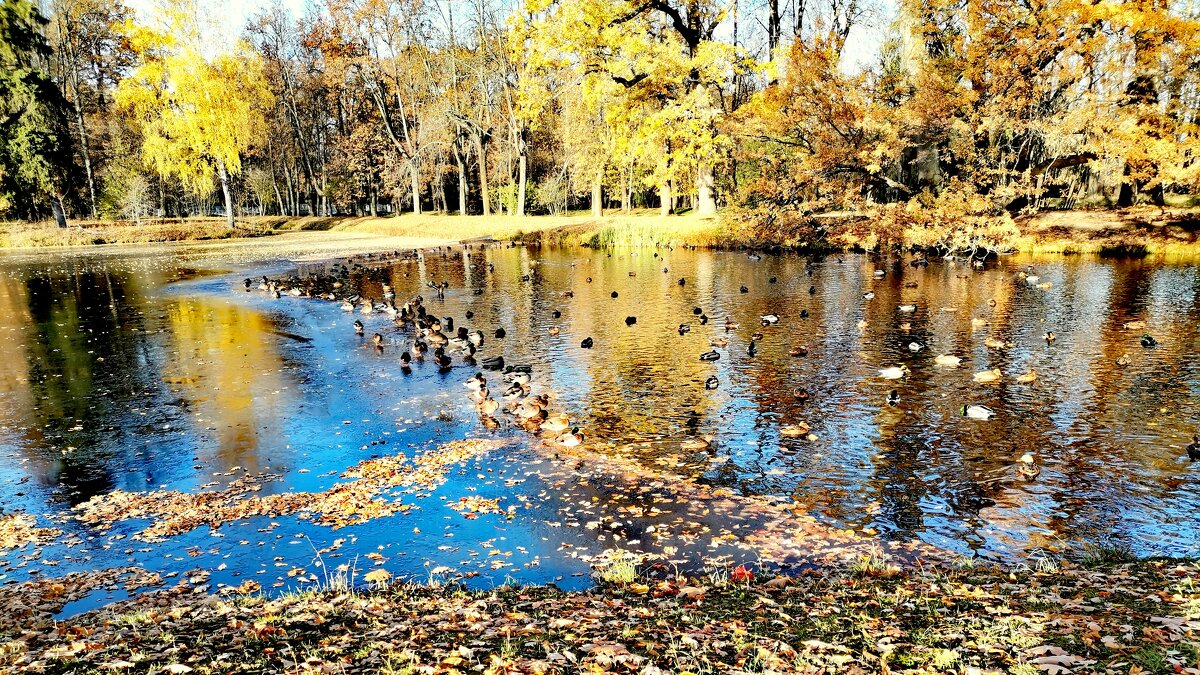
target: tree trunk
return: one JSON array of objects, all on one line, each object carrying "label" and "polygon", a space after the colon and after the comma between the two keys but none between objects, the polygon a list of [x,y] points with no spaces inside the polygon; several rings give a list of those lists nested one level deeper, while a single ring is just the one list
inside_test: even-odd
[{"label": "tree trunk", "polygon": [[715,180],[711,163],[704,162],[699,166],[697,178],[697,211],[699,215],[705,216],[715,215],[717,209],[715,195]]},{"label": "tree trunk", "polygon": [[65,215],[65,210],[60,195],[54,195],[51,201],[52,208],[57,227],[62,228],[67,228],[68,224]]},{"label": "tree trunk", "polygon": [[659,188],[660,200],[660,216],[670,216],[673,210],[673,200],[671,188],[671,184],[669,180],[664,180]]},{"label": "tree trunk", "polygon": [[234,229],[235,225],[231,189],[230,189],[228,172],[223,161],[217,164],[219,176],[222,188],[226,214],[227,225],[229,229]]},{"label": "tree trunk", "polygon": [[411,191],[413,206],[412,211],[414,215],[419,215],[422,213],[421,208],[420,180],[419,171],[419,167],[415,157],[409,160],[410,167]]},{"label": "tree trunk", "polygon": [[523,148],[519,155],[518,166],[518,181],[515,213],[519,217],[523,217],[525,213],[526,187],[527,175],[527,154]]},{"label": "tree trunk", "polygon": [[602,183],[603,173],[602,167],[597,170],[592,184],[591,197],[591,212],[594,217],[603,217],[603,187]]},{"label": "tree trunk", "polygon": [[487,166],[485,152],[485,147],[482,136],[482,132],[477,132],[474,139],[475,143],[478,164],[480,191],[482,203],[482,215],[486,217],[491,214],[490,199],[488,189]]},{"label": "tree trunk", "polygon": [[457,157],[458,182],[459,215],[467,215],[467,184],[466,169],[465,164],[461,156]]}]

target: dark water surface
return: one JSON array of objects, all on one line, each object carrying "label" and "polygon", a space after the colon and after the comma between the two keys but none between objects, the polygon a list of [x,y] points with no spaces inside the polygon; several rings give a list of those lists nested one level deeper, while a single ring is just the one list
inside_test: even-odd
[{"label": "dark water surface", "polygon": [[[355,290],[379,298],[381,277],[389,279],[399,302],[421,293],[430,311],[487,334],[482,353],[533,366],[535,391],[550,393],[553,411],[567,411],[589,440],[634,455],[646,467],[751,494],[793,499],[833,526],[922,541],[960,554],[1010,560],[1032,551],[1063,551],[1091,541],[1121,541],[1141,555],[1200,555],[1200,465],[1188,462],[1184,449],[1196,427],[1200,379],[1200,268],[1076,257],[1003,258],[978,271],[963,261],[936,261],[917,269],[901,258],[769,256],[679,250],[641,253],[503,248],[428,254],[355,276]],[[201,566],[232,586],[249,577],[280,589],[319,574],[313,552],[342,540],[326,564],[370,565],[365,555],[379,552],[393,573],[421,576],[440,564],[473,571],[474,583],[555,581],[566,586],[585,584],[588,565],[574,554],[621,544],[587,522],[622,517],[631,530],[638,526],[619,490],[585,482],[560,496],[540,470],[547,458],[519,447],[469,462],[416,504],[413,512],[335,531],[297,518],[254,518],[149,544],[131,539],[147,523],[128,520],[101,534],[68,517],[72,506],[115,490],[198,490],[252,472],[280,474],[264,491],[323,491],[357,461],[484,434],[461,383],[476,370],[458,364],[449,375],[424,362],[403,375],[398,359],[413,337],[384,314],[345,313],[339,303],[243,291],[242,278],[296,269],[279,254],[238,255],[163,249],[137,256],[73,254],[0,258],[0,484],[4,510],[33,513],[78,539],[35,551],[0,552],[0,575],[6,581],[133,563],[160,572]],[[502,498],[501,506],[524,505],[513,519],[492,515],[469,520],[443,505],[465,495]],[[386,339],[381,353],[350,328],[356,317]],[[988,422],[960,415],[964,404],[989,405],[998,415]],[[1031,453],[1042,472],[1030,482],[1016,470],[1022,453]],[[879,369],[904,364],[912,371],[903,381],[881,380]],[[716,363],[698,359],[720,337],[728,341]],[[784,436],[780,430],[804,421],[816,438]],[[998,383],[976,383],[972,372],[1000,368]],[[939,353],[962,357],[958,368],[934,365]],[[1050,288],[1037,287],[1018,275],[1031,267]],[[450,282],[444,300],[434,297],[429,282]],[[683,449],[685,439],[712,439],[704,450]],[[1143,331],[1158,339],[1153,349],[1138,344]],[[778,325],[761,326],[763,314],[779,314]],[[764,333],[752,357],[748,347],[755,331]],[[1037,381],[1019,384],[1015,377],[1033,370]],[[1012,345],[990,349],[988,338]]]}]

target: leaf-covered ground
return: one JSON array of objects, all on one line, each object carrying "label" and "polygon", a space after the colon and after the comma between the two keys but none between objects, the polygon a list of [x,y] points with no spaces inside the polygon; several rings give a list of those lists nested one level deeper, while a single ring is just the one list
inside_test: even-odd
[{"label": "leaf-covered ground", "polygon": [[[988,568],[889,568],[865,561],[855,569],[815,572],[797,577],[758,578],[744,567],[687,580],[653,567],[584,592],[564,592],[551,587],[505,587],[491,591],[467,591],[454,587],[376,584],[369,590],[328,589],[270,599],[226,588],[212,596],[200,578],[183,575],[177,585],[56,623],[47,612],[0,618],[0,668],[47,673],[129,672],[206,673],[311,672],[458,673],[627,672],[636,673],[835,672],[1200,673],[1200,565],[1174,562],[1142,562],[1091,569],[1042,565],[1040,570]],[[44,581],[5,591],[21,593],[35,607],[41,598],[52,609],[64,590],[58,582]],[[131,572],[130,584],[148,582]]]}]

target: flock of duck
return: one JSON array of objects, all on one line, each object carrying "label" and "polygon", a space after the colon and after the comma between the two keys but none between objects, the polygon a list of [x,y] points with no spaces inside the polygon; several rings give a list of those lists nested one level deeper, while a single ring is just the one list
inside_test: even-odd
[{"label": "flock of duck", "polygon": [[[382,262],[421,259],[422,251],[369,254],[334,265],[329,273],[275,280],[263,276],[257,287],[277,298],[285,295],[337,301],[346,313],[386,314],[400,330],[412,333],[400,358],[402,372],[409,373],[412,361],[431,360],[444,373],[453,369],[452,355],[457,355],[465,366],[482,369],[463,383],[486,428],[499,428],[498,414],[509,415],[520,428],[567,447],[580,445],[584,436],[565,413],[550,413],[549,395],[531,393],[532,367],[507,364],[502,355],[479,357],[486,338],[483,331],[456,324],[454,317],[437,317],[428,311],[420,294],[398,305]],[[352,272],[377,278],[383,290],[378,300],[356,294],[349,288]],[[996,412],[983,404],[962,405],[960,415],[985,422],[996,416]],[[710,340],[711,349],[699,355],[699,360],[712,362],[723,358],[720,350],[728,348],[728,339],[720,335]],[[879,369],[878,376],[883,380],[905,381],[912,372],[903,364]],[[1022,455],[1016,468],[1021,475],[1032,480],[1041,471],[1031,453]],[[972,373],[975,383],[996,383],[1005,377],[998,367]],[[957,368],[964,360],[953,354],[937,354],[933,360],[936,367]],[[1030,269],[1019,273],[1022,282],[1045,290],[1051,286]],[[758,329],[752,335],[747,348],[748,356],[755,356],[765,335]],[[786,436],[809,436],[809,426],[803,423],[780,430]],[[1189,458],[1200,462],[1200,435],[1185,449]],[[780,322],[777,314],[764,314],[758,318],[764,331]],[[1037,371],[1031,370],[1015,377],[1017,383],[1030,384],[1038,379]],[[428,282],[429,289],[442,299],[449,282]],[[1009,342],[987,337],[986,347],[998,350],[1014,346]],[[702,307],[693,308],[694,321],[706,326],[710,320]],[[1158,342],[1144,331],[1139,341],[1143,348],[1153,348]],[[910,316],[918,310],[916,304],[900,304],[896,312]],[[788,350],[791,357],[807,356],[807,346],[798,344]],[[887,393],[886,404],[898,405],[901,393],[894,388]],[[726,333],[739,330],[740,324],[729,317],[722,323]],[[721,381],[713,374],[704,383],[706,390],[718,389]],[[352,322],[356,335],[365,336],[366,327],[360,318]],[[796,399],[804,402],[811,395],[800,386],[792,391]],[[915,354],[927,348],[916,338],[906,345]],[[377,350],[383,351],[385,340],[378,331],[371,338]],[[1126,322],[1126,330],[1145,330],[1144,321]],[[689,439],[688,448],[707,447],[705,439]],[[972,327],[977,330],[990,324],[986,319],[972,318]],[[692,324],[684,321],[676,329],[681,336],[691,331]],[[495,340],[505,339],[506,330],[500,326],[491,333]],[[1115,361],[1121,367],[1132,362],[1127,352]],[[915,267],[927,265],[928,260],[920,256],[910,262]],[[593,337],[583,338],[580,348],[593,348]],[[1042,336],[1048,345],[1057,339],[1050,330]],[[911,323],[903,320],[898,326],[903,333],[911,329]],[[636,315],[624,318],[627,327],[637,324]],[[875,279],[886,277],[886,269],[875,269]],[[447,256],[450,249],[436,248],[432,253]],[[863,292],[863,301],[873,300],[874,291]],[[806,276],[813,276],[812,263],[805,263]],[[256,285],[248,278],[243,284],[248,292]],[[866,320],[857,322],[859,331],[866,329]],[[560,328],[551,325],[550,335],[557,335]],[[464,318],[471,322],[474,313],[467,311]],[[816,286],[809,286],[809,295],[817,293]],[[564,298],[574,297],[571,291],[563,292]],[[611,298],[619,298],[619,292],[611,291]],[[681,287],[687,283],[684,277],[677,282]],[[562,313],[556,309],[552,315],[557,319]],[[760,259],[757,254],[750,254],[751,261]],[[495,373],[492,380],[484,372]]]}]

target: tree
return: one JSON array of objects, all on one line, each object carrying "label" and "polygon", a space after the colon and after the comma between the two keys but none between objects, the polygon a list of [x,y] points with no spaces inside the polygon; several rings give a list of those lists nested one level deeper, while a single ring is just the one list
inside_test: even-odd
[{"label": "tree", "polygon": [[243,154],[265,134],[265,113],[274,103],[263,74],[262,62],[245,41],[237,41],[232,51],[212,54],[205,51],[204,32],[193,6],[185,4],[167,12],[168,31],[159,32],[143,26],[129,25],[129,40],[141,61],[131,74],[119,83],[116,94],[117,102],[131,112],[143,132],[142,156],[161,177],[175,176],[193,193],[206,194],[212,190],[215,176],[221,185],[228,227],[235,227],[231,177],[241,173]]},{"label": "tree", "polygon": [[66,227],[63,199],[71,165],[71,148],[66,128],[66,101],[46,71],[47,59],[51,52],[43,33],[47,21],[29,0],[0,0],[0,211],[15,213],[19,217],[35,217],[46,212],[42,204],[47,200],[59,226]]}]

